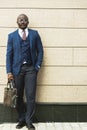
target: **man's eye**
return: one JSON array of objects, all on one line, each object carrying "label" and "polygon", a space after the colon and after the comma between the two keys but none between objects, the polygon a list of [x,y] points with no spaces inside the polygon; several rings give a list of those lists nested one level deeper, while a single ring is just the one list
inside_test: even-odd
[{"label": "man's eye", "polygon": [[19,19],[19,22],[23,22],[21,21],[26,22],[28,21],[24,19],[22,19],[24,20]]}]

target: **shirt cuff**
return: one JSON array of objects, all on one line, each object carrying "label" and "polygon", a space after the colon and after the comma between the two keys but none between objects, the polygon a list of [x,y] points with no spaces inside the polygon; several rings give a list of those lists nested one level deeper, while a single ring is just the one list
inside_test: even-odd
[{"label": "shirt cuff", "polygon": [[40,68],[39,64],[38,66],[35,66],[35,69],[38,71]]}]

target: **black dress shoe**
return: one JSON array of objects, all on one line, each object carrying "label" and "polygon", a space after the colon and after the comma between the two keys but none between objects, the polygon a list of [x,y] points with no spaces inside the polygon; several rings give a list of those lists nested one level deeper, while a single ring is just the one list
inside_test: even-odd
[{"label": "black dress shoe", "polygon": [[20,129],[26,125],[26,122],[24,121],[19,122],[16,126],[16,129]]},{"label": "black dress shoe", "polygon": [[29,123],[31,124],[27,124],[27,126],[28,130],[35,130],[35,126],[34,128],[33,124]]}]

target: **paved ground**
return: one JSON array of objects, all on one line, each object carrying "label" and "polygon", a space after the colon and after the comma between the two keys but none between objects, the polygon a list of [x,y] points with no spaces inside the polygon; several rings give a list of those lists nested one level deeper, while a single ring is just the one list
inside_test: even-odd
[{"label": "paved ground", "polygon": [[[36,129],[37,130],[87,130],[87,123],[83,123],[85,122],[81,123],[39,123],[35,124],[34,122],[34,125]],[[0,125],[0,130],[18,130],[14,127],[16,126],[16,123],[3,123],[1,124]],[[24,127],[20,130],[28,130],[26,129],[28,128]]]}]

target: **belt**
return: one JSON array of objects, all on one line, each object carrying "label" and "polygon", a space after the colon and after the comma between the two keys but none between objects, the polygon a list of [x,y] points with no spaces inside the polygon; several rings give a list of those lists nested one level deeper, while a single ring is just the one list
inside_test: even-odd
[{"label": "belt", "polygon": [[29,67],[32,66],[32,63],[28,64],[30,63],[25,63],[24,65],[23,63],[21,67],[25,66]]}]

